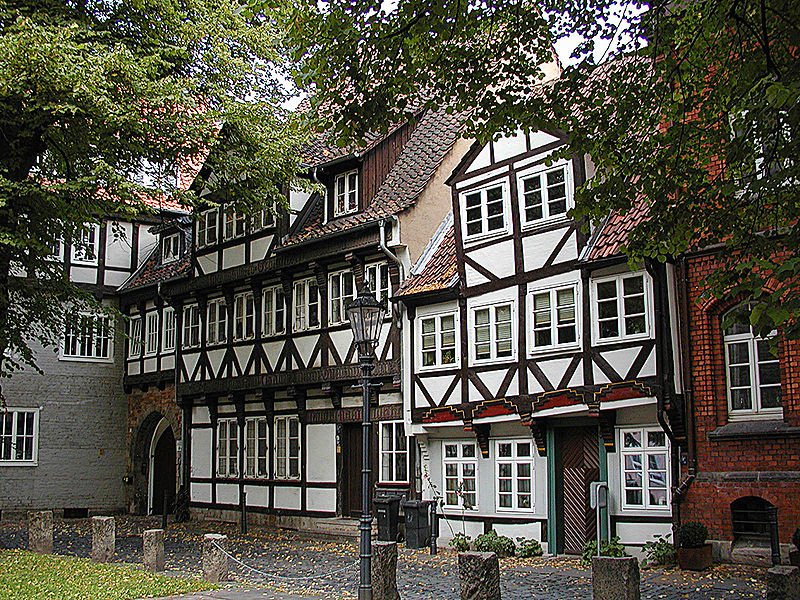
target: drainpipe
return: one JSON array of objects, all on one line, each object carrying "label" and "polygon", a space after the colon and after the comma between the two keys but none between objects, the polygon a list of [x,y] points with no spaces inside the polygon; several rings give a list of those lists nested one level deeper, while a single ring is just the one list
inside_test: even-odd
[{"label": "drainpipe", "polygon": [[[405,267],[401,259],[394,253],[390,250],[386,244],[386,237],[385,226],[387,221],[397,224],[397,217],[393,215],[391,217],[379,220],[379,247],[383,254],[398,266],[400,277],[399,277],[401,285],[405,279]],[[402,329],[401,308],[399,303],[393,305],[393,319],[395,324],[398,329]]]}]

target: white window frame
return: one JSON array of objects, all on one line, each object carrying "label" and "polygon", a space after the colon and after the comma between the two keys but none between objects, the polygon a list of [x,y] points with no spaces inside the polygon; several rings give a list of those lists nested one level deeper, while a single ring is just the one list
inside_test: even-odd
[{"label": "white window frame", "polygon": [[[533,440],[529,438],[509,438],[494,440],[495,460],[495,479],[497,483],[495,490],[495,507],[498,512],[519,512],[530,513],[535,512],[535,478],[534,445]],[[519,507],[520,479],[518,471],[518,465],[530,465],[530,489],[528,493],[530,497],[530,507]],[[504,444],[510,444],[512,453],[511,457],[500,457],[500,446]],[[511,478],[501,476],[501,464],[510,464],[512,469]],[[528,444],[529,456],[518,456],[518,444]],[[511,494],[511,507],[501,507],[501,495],[507,495]],[[501,491],[500,481],[508,478],[511,482],[511,491]]]},{"label": "white window frame", "polygon": [[[567,212],[574,207],[574,187],[571,160],[561,160],[550,166],[538,165],[533,169],[524,172],[519,175],[517,181],[519,208],[523,227],[534,227],[540,224],[564,220],[568,220]],[[565,212],[550,215],[549,187],[546,183],[547,174],[564,169],[565,185]],[[541,189],[542,205],[542,217],[538,219],[527,219],[525,188],[525,181],[538,176],[543,185]]]},{"label": "white window frame", "polygon": [[[300,462],[302,451],[301,453],[302,434],[301,425],[298,417],[293,415],[282,415],[274,417],[274,464],[273,479],[278,480],[299,480],[301,477],[302,466]],[[292,439],[297,439],[297,452],[296,456],[292,455],[291,448]],[[297,423],[297,436],[291,436],[291,423]],[[297,474],[293,476],[291,468],[294,460],[297,464]],[[279,423],[285,423],[284,428],[285,436],[280,436]],[[282,453],[281,449],[282,445],[285,450],[285,454]]]},{"label": "white window frame", "polygon": [[287,315],[285,294],[281,285],[266,287],[262,293],[262,310],[263,314],[262,323],[262,337],[268,337],[281,335],[286,332],[286,323]]},{"label": "white window frame", "polygon": [[[114,324],[110,315],[106,315],[102,313],[95,313],[80,311],[68,316],[61,342],[59,359],[64,361],[81,362],[113,363],[114,359]],[[100,336],[101,344],[105,339],[105,354],[92,351],[90,354],[73,354],[68,351],[68,337],[70,324],[75,324],[78,319],[91,319],[94,323],[93,327],[97,328],[98,322],[103,322],[105,335]],[[88,344],[96,350],[98,341],[94,339],[94,333],[92,333],[92,341]],[[79,347],[81,342],[76,342]]]},{"label": "white window frame", "polygon": [[176,333],[176,317],[174,309],[171,307],[166,307],[163,309],[162,320],[162,352],[175,351]]},{"label": "white window frame", "polygon": [[159,331],[160,327],[158,310],[155,311],[147,312],[145,316],[144,339],[145,341],[144,356],[155,356],[158,352],[158,343]]},{"label": "white window frame", "polygon": [[[463,236],[464,240],[471,241],[500,235],[508,232],[510,223],[510,204],[508,179],[500,180],[478,187],[460,192],[459,198]],[[501,199],[503,223],[503,227],[490,230],[488,228],[487,191],[499,187],[502,191]],[[473,234],[468,234],[468,220],[467,197],[476,194],[480,194],[481,231]]]},{"label": "white window frame", "polygon": [[[267,479],[269,476],[269,423],[266,417],[249,417],[245,419],[244,440],[244,444],[245,452],[244,477],[248,479]],[[259,425],[263,425],[263,435],[259,435]],[[263,463],[263,469],[259,468],[259,463]]]},{"label": "white window frame", "polygon": [[[39,415],[39,408],[13,407],[8,407],[6,411],[0,411],[0,467],[33,467],[38,466]],[[16,452],[20,437],[18,429],[19,423],[18,414],[33,414],[32,433],[24,432],[23,437],[31,439],[31,459],[25,459],[23,450],[23,459],[16,458]],[[6,449],[10,450],[11,458],[5,459]],[[6,430],[6,425],[10,425],[10,429]],[[10,423],[7,415],[11,415]],[[5,441],[10,438],[10,442]]]},{"label": "white window frame", "polygon": [[71,255],[71,262],[77,265],[87,265],[94,266],[98,265],[100,233],[100,225],[96,223],[88,224],[77,233],[78,240],[72,244]]},{"label": "white window frame", "polygon": [[[237,418],[219,418],[217,421],[217,434],[216,439],[217,447],[215,471],[218,478],[239,478],[241,471],[241,465],[239,465],[240,431]],[[231,444],[232,440],[235,444],[235,448],[233,453],[231,453]],[[221,452],[223,438],[225,442],[225,452]],[[235,432],[235,436],[231,436],[231,432]],[[221,468],[224,460],[224,468]]]},{"label": "white window frame", "polygon": [[[506,299],[470,307],[469,316],[469,341],[471,361],[477,364],[486,364],[498,362],[516,361],[517,351],[517,339],[516,304],[513,299]],[[510,306],[511,354],[507,356],[497,356],[497,309],[506,305]],[[487,358],[477,358],[476,312],[488,309],[489,313],[490,348],[491,356]]]},{"label": "white window frame", "polygon": [[[345,215],[354,213],[358,211],[359,191],[359,171],[356,169],[337,175],[334,179],[332,194],[333,217],[339,217]],[[341,196],[343,200],[343,207],[339,209],[339,197]],[[343,184],[343,189],[340,193],[339,185],[341,180]],[[354,186],[351,186],[353,174],[355,175]]]},{"label": "white window frame", "polygon": [[[372,263],[365,266],[364,273],[365,284],[367,285],[378,301],[388,301],[392,296],[392,291],[391,274],[388,262]],[[375,283],[375,278],[379,279],[377,285]]]},{"label": "white window frame", "polygon": [[[480,453],[476,442],[472,441],[453,439],[455,440],[443,440],[441,448],[442,462],[442,496],[444,510],[471,510],[478,511],[480,498],[480,483],[479,460]],[[455,465],[457,470],[456,481],[457,486],[464,481],[464,464],[474,464],[474,472],[475,490],[467,492],[475,495],[475,505],[468,509],[463,507],[463,494],[456,494],[456,504],[451,503],[449,496],[456,492],[448,492],[447,481],[453,477],[448,477],[447,470],[448,464]],[[456,457],[446,457],[446,449],[447,445],[456,445],[458,448]],[[472,446],[475,456],[464,457],[463,450],[465,446]]]},{"label": "white window frame", "polygon": [[[316,329],[320,327],[320,296],[318,284],[314,277],[309,277],[295,281],[293,287],[292,304],[293,302],[293,332],[298,332],[312,330]],[[311,324],[311,306],[316,306],[316,324]],[[309,293],[313,286],[317,291],[315,302],[310,302]],[[302,289],[302,299],[298,292]]]},{"label": "white window frame", "polygon": [[[418,348],[416,352],[417,367],[420,371],[440,369],[444,368],[451,369],[460,367],[459,325],[458,312],[453,310],[428,314],[418,314],[417,340]],[[454,342],[452,348],[455,360],[451,363],[442,362],[442,354],[445,349],[451,349],[443,346],[442,318],[452,317],[453,321]],[[427,335],[434,335],[434,347],[428,350],[424,349],[424,339]],[[434,320],[434,333],[425,334],[423,321]],[[424,365],[424,356],[425,352],[434,352],[434,364]]]},{"label": "white window frame", "polygon": [[[618,443],[620,494],[620,508],[624,511],[635,511],[669,513],[671,509],[671,453],[669,439],[661,428],[656,426],[631,427],[618,428]],[[665,472],[666,482],[666,487],[657,489],[665,489],[666,501],[665,505],[650,505],[649,498],[649,474],[651,470],[649,466],[649,459],[650,455],[665,455],[665,469],[652,469],[657,472]],[[632,489],[641,489],[643,505],[628,504],[626,490],[626,471],[636,472],[632,469],[626,469],[626,456],[641,455],[642,459],[641,471],[642,477],[642,485]],[[626,448],[624,442],[626,433],[641,433],[641,447],[635,448]],[[649,447],[648,433],[656,432],[664,436],[665,446]]]},{"label": "white window frame", "polygon": [[[219,240],[218,230],[219,228],[219,212],[217,208],[213,208],[200,212],[197,222],[197,247],[200,248],[216,244]],[[210,232],[213,232],[213,238],[210,238]]]},{"label": "white window frame", "polygon": [[[352,271],[346,270],[329,273],[328,284],[329,309],[328,318],[329,325],[338,325],[348,322],[347,313],[347,307],[355,298],[357,294],[355,277]],[[349,280],[351,289],[350,294],[346,295],[344,289],[346,280]]]},{"label": "white window frame", "polygon": [[227,323],[228,319],[228,311],[225,297],[218,297],[207,301],[206,310],[206,341],[208,345],[226,344],[228,327]]},{"label": "white window frame", "polygon": [[256,213],[251,220],[251,227],[253,231],[258,231],[269,228],[274,227],[276,223],[275,215],[270,208],[264,208]]},{"label": "white window frame", "polygon": [[[596,344],[606,344],[629,340],[646,339],[653,337],[652,312],[652,305],[653,291],[652,280],[647,272],[643,271],[620,273],[601,277],[593,278],[590,286],[591,292],[592,340]],[[631,316],[639,316],[639,312],[627,315],[624,308],[624,280],[636,277],[642,277],[644,298],[644,315],[645,329],[643,333],[631,334],[625,334],[625,318]],[[614,337],[600,337],[600,325],[598,287],[601,283],[616,281],[616,298],[618,335]]]},{"label": "white window frame", "polygon": [[[578,283],[569,283],[552,287],[533,289],[528,293],[529,323],[527,330],[530,339],[528,344],[530,354],[536,354],[556,350],[579,347],[581,343],[581,310],[580,289]],[[558,293],[565,290],[572,290],[574,302],[573,306],[575,313],[574,317],[575,341],[558,343]],[[547,345],[536,345],[536,318],[537,310],[535,304],[535,297],[542,294],[549,294],[550,298],[550,328],[551,343]]]},{"label": "white window frame", "polygon": [[[723,349],[725,357],[725,371],[726,393],[729,420],[773,419],[783,417],[783,382],[780,373],[780,355],[776,357],[771,357],[767,360],[761,360],[758,349],[759,342],[768,343],[771,338],[777,335],[776,331],[771,332],[770,336],[766,338],[756,337],[749,323],[747,333],[726,334],[723,330]],[[759,366],[765,363],[778,365],[779,373],[779,384],[764,384],[769,387],[778,387],[781,394],[781,406],[762,408],[762,386]],[[731,375],[731,367],[742,366],[746,364],[749,368],[749,385],[751,404],[751,409],[733,409],[732,388],[744,389],[744,386],[732,386]],[[731,345],[747,344],[748,362],[731,364],[729,348]],[[741,306],[732,310],[741,310]]]},{"label": "white window frame", "polygon": [[[201,342],[201,333],[202,321],[200,317],[199,305],[195,303],[183,306],[183,314],[181,338],[181,348],[196,348],[200,346]],[[196,340],[194,343],[192,339],[196,334]]]},{"label": "white window frame", "polygon": [[141,315],[131,316],[129,321],[128,344],[128,360],[140,358],[142,354],[143,338],[142,332],[143,324],[143,320]]},{"label": "white window frame", "polygon": [[177,261],[179,258],[181,253],[180,246],[180,233],[172,233],[174,234],[165,235],[162,240],[162,251],[161,260],[162,264],[166,264]]},{"label": "white window frame", "polygon": [[252,291],[240,292],[234,296],[233,317],[233,340],[238,341],[249,340],[255,338],[255,299]]},{"label": "white window frame", "polygon": [[[380,459],[379,468],[379,482],[384,483],[408,483],[409,479],[409,458],[408,453],[409,445],[408,441],[409,437],[405,432],[404,421],[378,421],[379,433],[379,455]],[[398,462],[402,456],[405,460],[405,477],[402,478],[398,477]],[[397,430],[399,427],[402,434],[401,438],[404,439],[404,448],[397,448]],[[391,432],[390,441],[388,448],[384,438],[385,428],[389,428]],[[384,467],[387,460],[391,477],[385,477]]]},{"label": "white window frame", "polygon": [[227,206],[224,211],[223,236],[223,240],[232,240],[246,235],[246,226],[247,218],[245,214],[232,206]]}]

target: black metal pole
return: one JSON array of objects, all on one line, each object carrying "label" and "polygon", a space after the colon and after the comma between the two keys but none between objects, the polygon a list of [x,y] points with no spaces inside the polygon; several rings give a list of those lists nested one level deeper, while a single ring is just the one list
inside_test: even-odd
[{"label": "black metal pole", "polygon": [[370,375],[374,367],[372,356],[368,355],[359,356],[362,375],[361,381],[362,389],[362,508],[359,526],[360,536],[360,575],[358,595],[358,600],[372,600],[373,594],[371,575],[371,532],[372,524],[370,487],[370,438],[371,424],[369,396],[370,392],[369,385]]},{"label": "black metal pole", "polygon": [[240,526],[240,533],[245,536],[248,532],[247,511],[246,495],[246,491],[242,489],[241,496],[241,503]]},{"label": "black metal pole", "polygon": [[781,565],[781,559],[778,528],[778,508],[773,506],[766,509],[769,526],[770,541],[771,547],[772,565]]},{"label": "black metal pole", "polygon": [[162,502],[162,512],[161,529],[166,531],[167,525],[167,517],[168,503],[167,490],[164,490]]},{"label": "black metal pole", "polygon": [[439,520],[436,500],[434,499],[431,503],[431,512],[430,510],[431,526],[430,555],[436,555],[438,551],[438,544],[437,540],[439,535]]}]

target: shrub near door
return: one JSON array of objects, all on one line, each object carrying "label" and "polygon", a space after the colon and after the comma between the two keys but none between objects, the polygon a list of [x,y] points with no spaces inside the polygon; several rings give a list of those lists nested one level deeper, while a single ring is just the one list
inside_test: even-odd
[{"label": "shrub near door", "polygon": [[708,535],[707,529],[703,524],[696,522],[689,522],[682,525],[678,530],[678,540],[679,544],[678,553],[678,563],[681,569],[686,570],[701,571],[708,568],[713,564],[712,549],[711,544],[706,543]]}]

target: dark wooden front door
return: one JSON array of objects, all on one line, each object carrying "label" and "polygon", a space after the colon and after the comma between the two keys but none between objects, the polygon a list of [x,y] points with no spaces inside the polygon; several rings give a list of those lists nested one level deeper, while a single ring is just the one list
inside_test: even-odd
[{"label": "dark wooden front door", "polygon": [[167,510],[170,514],[174,508],[176,481],[176,442],[171,430],[167,428],[162,434],[156,445],[153,463],[153,514],[162,514],[165,492],[167,497]]},{"label": "dark wooden front door", "polygon": [[570,554],[580,554],[585,542],[595,538],[596,534],[595,512],[589,507],[589,491],[590,483],[599,479],[599,451],[597,429],[593,427],[576,427],[556,430],[556,485],[558,551]]},{"label": "dark wooden front door", "polygon": [[[360,517],[362,497],[361,488],[362,456],[362,427],[360,423],[349,423],[342,426],[342,457],[341,506],[342,516],[349,517]],[[378,466],[376,462],[377,447],[375,432],[376,424],[373,423],[371,444],[372,448],[371,459],[371,490],[373,490]]]}]

